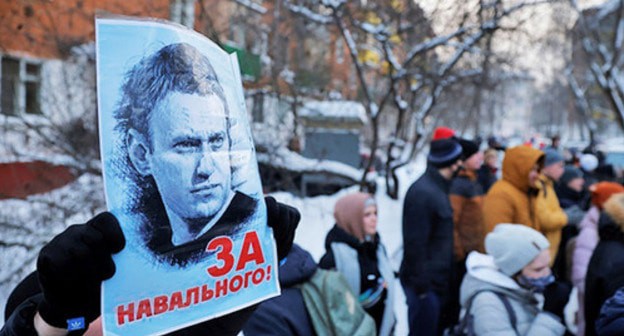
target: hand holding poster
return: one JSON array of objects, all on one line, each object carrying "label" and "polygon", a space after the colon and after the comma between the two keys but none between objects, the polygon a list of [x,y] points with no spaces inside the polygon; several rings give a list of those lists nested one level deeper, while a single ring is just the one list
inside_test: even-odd
[{"label": "hand holding poster", "polygon": [[245,107],[237,59],[200,34],[179,26],[159,21],[118,18],[97,18],[96,24],[98,94],[101,146],[108,208],[118,218],[127,241],[126,248],[114,257],[117,270],[113,278],[103,283],[102,296],[103,325],[106,335],[159,335],[233,312],[279,294],[275,249],[271,231],[266,224],[266,214]]}]

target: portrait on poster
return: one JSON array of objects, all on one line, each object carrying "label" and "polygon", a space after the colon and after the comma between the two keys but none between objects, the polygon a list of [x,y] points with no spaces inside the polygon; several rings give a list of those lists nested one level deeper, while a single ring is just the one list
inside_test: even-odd
[{"label": "portrait on poster", "polygon": [[[266,215],[236,57],[226,53],[208,39],[193,31],[160,21],[138,20],[123,18],[100,18],[96,20],[98,88],[101,148],[108,209],[119,218],[128,246],[115,258],[117,269],[115,276],[103,285],[104,326],[114,334],[138,334],[134,331],[149,329],[141,334],[156,334],[225,314],[279,293],[276,276],[268,274],[275,263],[275,247],[266,223]],[[199,288],[212,289],[247,275],[246,281],[260,268],[268,281],[230,287],[228,292],[215,292],[214,304],[193,299],[194,307],[177,304],[184,315],[173,309],[156,320],[151,303],[149,312],[129,311],[149,297],[155,298],[164,293],[199,293]],[[229,248],[232,259],[244,259],[228,269],[218,254]],[[141,325],[137,315],[150,318],[148,326]],[[120,308],[128,315],[121,319],[118,313]],[[136,279],[148,277],[149,285]],[[208,246],[212,241],[227,245]],[[221,272],[209,272],[217,268]]]},{"label": "portrait on poster", "polygon": [[233,235],[246,226],[257,210],[257,200],[234,188],[232,181],[231,148],[231,121],[236,119],[231,112],[222,87],[210,61],[194,47],[186,43],[173,43],[162,47],[154,53],[143,58],[125,74],[118,106],[114,111],[115,129],[120,140],[112,164],[118,168],[117,173],[132,184],[126,195],[126,208],[139,223],[138,233],[146,247],[157,258],[173,265],[184,266],[201,260],[207,244],[212,238],[223,235]]}]

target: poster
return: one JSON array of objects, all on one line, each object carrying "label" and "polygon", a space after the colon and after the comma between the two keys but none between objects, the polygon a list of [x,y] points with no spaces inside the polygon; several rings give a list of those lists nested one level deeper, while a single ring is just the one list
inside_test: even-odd
[{"label": "poster", "polygon": [[116,272],[113,278],[104,282],[102,290],[102,312],[105,335],[160,335],[241,309],[279,294],[275,246],[271,230],[266,224],[266,212],[245,105],[238,63],[235,54],[230,55],[204,36],[181,26],[163,21],[115,17],[98,17],[96,21],[96,57],[100,140],[107,206],[120,222],[126,241],[125,249],[114,256]]}]

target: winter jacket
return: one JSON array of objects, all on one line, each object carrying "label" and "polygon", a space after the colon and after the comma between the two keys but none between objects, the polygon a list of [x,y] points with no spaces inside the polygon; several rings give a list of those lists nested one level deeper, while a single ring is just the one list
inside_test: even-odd
[{"label": "winter jacket", "polygon": [[528,146],[517,146],[507,150],[502,165],[502,178],[495,183],[485,196],[483,208],[486,233],[492,231],[495,225],[502,223],[513,223],[526,225],[539,231],[539,225],[535,217],[534,210],[534,202],[536,195],[533,190],[529,185],[528,176],[531,170],[544,156],[543,152]]},{"label": "winter jacket", "polygon": [[556,194],[554,188],[554,182],[546,176],[541,176],[539,184],[539,190],[538,195],[535,201],[535,216],[542,232],[550,242],[551,267],[554,262],[560,245],[562,229],[566,224],[568,219],[566,214],[561,208]]},{"label": "winter jacket", "polygon": [[483,164],[477,172],[477,181],[482,187],[484,193],[487,193],[491,187],[497,180],[497,168],[492,168],[485,164]]},{"label": "winter jacket", "polygon": [[316,335],[310,320],[299,285],[308,281],[317,270],[317,265],[310,254],[295,244],[290,251],[285,261],[279,268],[279,281],[281,289],[281,295],[268,300],[261,303],[243,328],[244,334],[249,336],[260,335],[294,335],[299,336]]},{"label": "winter jacket", "polygon": [[474,318],[474,329],[476,335],[484,336],[493,335],[499,336],[534,335],[545,336],[563,335],[565,331],[564,325],[552,314],[540,310],[538,297],[534,293],[519,286],[513,279],[499,271],[491,256],[472,251],[467,260],[467,273],[461,285],[460,300],[464,309],[468,301],[478,290],[490,290],[502,294],[508,299],[517,319],[516,325],[517,333],[513,329],[509,315],[503,303],[495,293],[489,292],[479,293],[473,300],[472,307],[470,312]]},{"label": "winter jacket", "polygon": [[[319,266],[324,269],[335,269],[341,273],[355,294],[360,295],[368,289],[374,289],[371,285],[377,282],[379,278],[383,279],[386,285],[385,292],[380,303],[382,309],[380,316],[372,316],[375,320],[380,321],[378,329],[381,336],[390,335],[396,322],[394,313],[395,279],[394,273],[387,255],[385,248],[379,239],[379,235],[375,235],[373,242],[361,242],[336,225],[328,234],[325,242],[326,252],[319,262]],[[377,315],[372,313],[367,310],[372,315]]]},{"label": "winter jacket", "polygon": [[572,275],[571,273],[572,282],[577,289],[578,299],[580,309],[577,316],[577,336],[583,336],[585,333],[585,317],[583,308],[585,304],[585,282],[588,266],[593,252],[599,241],[598,230],[598,223],[600,212],[596,206],[592,206],[579,224],[580,232],[577,236],[572,258]]},{"label": "winter jacket", "polygon": [[599,232],[600,240],[594,251],[588,267],[585,285],[585,306],[586,336],[596,335],[595,324],[602,304],[615,293],[615,291],[624,285],[624,194],[614,194],[603,206],[603,212],[600,217],[599,224]]},{"label": "winter jacket", "polygon": [[579,192],[568,187],[567,185],[562,183],[558,183],[555,187],[555,191],[557,195],[561,208],[566,209],[576,205],[580,208],[586,210],[590,201],[590,193],[585,189]]},{"label": "winter jacket", "polygon": [[589,262],[594,250],[597,245],[599,240],[598,231],[598,223],[600,212],[596,206],[592,206],[579,225],[580,231],[577,237],[573,254],[572,277],[572,282],[580,291],[584,292],[585,279]]},{"label": "winter jacket", "polygon": [[400,272],[401,282],[407,286],[411,286],[419,294],[432,290],[440,297],[443,303],[449,292],[453,269],[453,215],[448,194],[451,183],[443,177],[436,168],[429,166],[423,175],[410,186],[404,200],[402,231],[404,252]]},{"label": "winter jacket", "polygon": [[485,234],[483,220],[483,189],[476,179],[476,175],[474,171],[463,170],[457,177],[453,179],[450,190],[450,200],[453,211],[454,233],[454,249],[457,260],[463,260],[468,253],[472,251],[484,252],[484,248],[483,243]]},{"label": "winter jacket", "polygon": [[622,287],[610,298],[603,304],[599,318],[596,323],[596,330],[598,335],[605,336],[619,336],[624,335],[624,287]]}]

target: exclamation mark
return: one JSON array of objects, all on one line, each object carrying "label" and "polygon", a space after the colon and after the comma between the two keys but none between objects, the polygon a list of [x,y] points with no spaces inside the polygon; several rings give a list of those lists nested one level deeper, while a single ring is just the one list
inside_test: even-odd
[{"label": "exclamation mark", "polygon": [[271,265],[268,265],[266,271],[266,281],[270,281],[271,277]]}]

